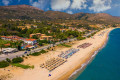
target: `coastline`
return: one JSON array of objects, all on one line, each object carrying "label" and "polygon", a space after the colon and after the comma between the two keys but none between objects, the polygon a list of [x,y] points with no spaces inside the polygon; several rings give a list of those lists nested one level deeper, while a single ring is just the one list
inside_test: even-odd
[{"label": "coastline", "polygon": [[[56,50],[54,51],[49,51],[48,53],[40,55],[41,56],[32,57],[34,56],[29,56],[27,60],[26,58],[25,61],[21,64],[27,64],[34,65],[35,67],[35,68],[31,70],[32,69],[25,70],[20,68],[14,67],[9,67],[5,69],[9,69],[12,71],[8,72],[14,75],[10,80],[41,80],[39,79],[46,80],[68,80],[68,79],[71,75],[73,73],[77,70],[81,68],[83,64],[86,64],[86,62],[90,62],[89,61],[96,51],[98,51],[107,41],[108,35],[113,28],[107,28],[109,29],[105,29],[100,31],[94,35],[94,38],[88,38],[84,40],[74,42],[76,43],[74,44],[73,44],[72,48],[76,48],[77,46],[87,42],[94,44],[92,46],[88,47],[85,49],[79,49],[81,50],[69,58],[67,62],[57,68],[51,72],[48,71],[48,70],[40,68],[39,65],[49,59],[53,57],[57,57],[61,52],[61,51],[65,51],[71,48],[63,48],[65,47],[60,48],[56,48]],[[106,31],[106,33],[102,36],[98,36],[98,34],[103,33],[101,32]],[[53,75],[50,77],[48,77],[49,72],[51,74]],[[2,73],[1,71],[5,71],[1,69],[0,69],[0,73]]]},{"label": "coastline", "polygon": [[[109,38],[109,33],[113,30],[115,29],[112,29],[107,33],[107,35],[105,35],[106,36],[106,39],[105,38],[101,45],[97,47],[90,52],[91,55],[87,56],[86,59],[82,63],[79,63],[78,65],[76,65],[76,67],[72,69],[72,70],[66,73],[66,75],[60,77],[60,78],[58,78],[58,80],[69,80],[69,78],[70,78],[75,75],[79,70],[81,74],[83,72],[83,68],[85,68],[93,59],[101,49],[103,49],[105,46]],[[116,29],[116,28],[115,28]]]}]

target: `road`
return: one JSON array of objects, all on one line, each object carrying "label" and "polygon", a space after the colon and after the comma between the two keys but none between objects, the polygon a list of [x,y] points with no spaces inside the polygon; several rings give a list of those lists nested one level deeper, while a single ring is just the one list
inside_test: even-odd
[{"label": "road", "polygon": [[53,45],[54,44],[49,44],[49,45],[38,48],[32,50],[27,52],[27,54],[24,54],[25,51],[19,51],[15,53],[13,53],[6,55],[4,54],[0,55],[0,61],[6,60],[6,58],[12,59],[16,57],[20,57],[24,55],[25,56],[28,54],[41,51],[42,50],[44,50],[54,46],[56,46],[63,43],[69,43],[67,42],[78,40],[75,38],[71,39],[65,40],[64,41],[58,42]]}]

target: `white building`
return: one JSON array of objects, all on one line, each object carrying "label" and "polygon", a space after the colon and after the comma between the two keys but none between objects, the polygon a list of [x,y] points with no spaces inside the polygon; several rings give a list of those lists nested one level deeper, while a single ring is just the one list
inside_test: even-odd
[{"label": "white building", "polygon": [[5,48],[1,50],[3,51],[1,52],[6,53],[13,53],[19,51],[15,48]]},{"label": "white building", "polygon": [[35,39],[25,39],[24,42],[25,43],[33,45],[37,43],[37,40]]}]

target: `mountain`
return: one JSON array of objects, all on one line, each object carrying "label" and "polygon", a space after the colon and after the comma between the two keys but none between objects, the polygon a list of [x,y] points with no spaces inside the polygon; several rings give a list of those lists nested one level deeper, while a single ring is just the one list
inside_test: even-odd
[{"label": "mountain", "polygon": [[56,20],[60,19],[67,20],[65,19],[70,20],[85,20],[89,22],[96,23],[105,23],[107,24],[120,23],[120,17],[115,17],[105,13],[98,13],[94,14],[86,13],[82,13],[70,14],[62,12],[56,11],[46,11],[46,12],[38,8],[32,6],[26,5],[13,5],[11,6],[0,6],[0,19],[27,19],[32,20],[30,19],[45,20]]},{"label": "mountain", "polygon": [[46,12],[43,13],[49,18],[52,19],[67,19],[71,17],[72,15],[67,13],[56,11],[48,11]]},{"label": "mountain", "polygon": [[34,7],[27,5],[14,5],[12,6],[0,6],[0,18],[3,19],[39,19],[39,15],[41,16],[45,15],[44,14],[43,15],[44,11],[39,9],[39,8]]}]

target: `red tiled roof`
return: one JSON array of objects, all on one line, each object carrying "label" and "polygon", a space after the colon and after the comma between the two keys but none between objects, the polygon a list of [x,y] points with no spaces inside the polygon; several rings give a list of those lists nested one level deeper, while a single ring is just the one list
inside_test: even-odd
[{"label": "red tiled roof", "polygon": [[24,39],[27,41],[35,41],[37,39]]},{"label": "red tiled roof", "polygon": [[3,37],[7,37],[5,36],[0,36]]},{"label": "red tiled roof", "polygon": [[31,47],[31,45],[27,45],[27,46],[24,47],[27,48]]},{"label": "red tiled roof", "polygon": [[10,46],[10,43],[6,44],[3,45],[7,46]]},{"label": "red tiled roof", "polygon": [[24,38],[17,36],[1,36],[1,37],[10,39],[15,40],[19,40]]}]

